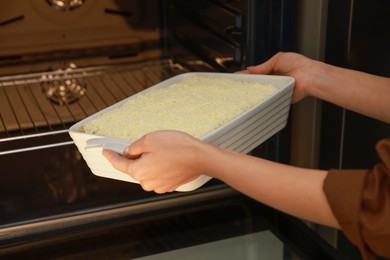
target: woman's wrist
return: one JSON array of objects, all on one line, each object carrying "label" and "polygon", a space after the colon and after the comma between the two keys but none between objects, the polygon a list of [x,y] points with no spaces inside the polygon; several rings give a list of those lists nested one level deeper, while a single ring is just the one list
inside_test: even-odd
[{"label": "woman's wrist", "polygon": [[306,83],[304,87],[304,92],[307,94],[305,95],[323,99],[324,95],[326,95],[327,85],[331,82],[335,80],[334,75],[334,68],[331,66],[320,61],[312,60],[313,64],[312,63],[311,69],[305,72],[309,74],[307,78],[310,79]]},{"label": "woman's wrist", "polygon": [[221,163],[220,162],[224,160],[223,149],[208,143],[200,141],[197,145],[197,156],[196,163],[199,173],[207,175],[213,178],[220,179],[222,173],[219,171],[221,167],[217,166]]}]

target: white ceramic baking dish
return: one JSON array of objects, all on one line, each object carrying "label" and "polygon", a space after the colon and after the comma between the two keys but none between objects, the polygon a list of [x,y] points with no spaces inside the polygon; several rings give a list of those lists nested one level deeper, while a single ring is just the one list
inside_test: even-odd
[{"label": "white ceramic baking dish", "polygon": [[[136,94],[137,95],[154,88],[164,88],[180,81],[185,78],[201,75],[217,78],[228,78],[236,80],[252,82],[255,81],[274,85],[279,90],[253,107],[227,123],[204,136],[200,139],[206,142],[242,153],[248,153],[262,143],[282,129],[286,125],[290,108],[293,89],[295,83],[294,78],[285,76],[263,75],[236,73],[217,73],[189,72],[172,77],[141,92]],[[120,138],[114,138],[85,133],[80,129],[87,122],[108,111],[112,110],[125,103],[132,96],[115,104],[88,117],[72,126],[69,130],[70,135],[91,170],[95,175],[130,182],[139,183],[128,175],[113,168],[112,165],[100,154],[103,148],[114,150],[118,153],[122,153],[124,149],[134,141]],[[176,191],[190,191],[198,188],[211,179],[210,177],[204,175],[196,179],[179,187]]]}]

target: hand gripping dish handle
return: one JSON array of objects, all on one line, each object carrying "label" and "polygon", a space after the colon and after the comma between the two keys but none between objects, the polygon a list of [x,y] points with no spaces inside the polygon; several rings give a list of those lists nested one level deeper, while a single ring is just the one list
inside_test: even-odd
[{"label": "hand gripping dish handle", "polygon": [[[127,147],[131,144],[131,141],[112,138],[93,138],[86,141],[85,151],[89,151],[93,149],[107,149],[115,152],[122,155]],[[178,187],[175,191],[185,192],[194,190],[200,187],[211,179],[211,177],[205,175],[201,175],[196,179],[190,182],[184,184]],[[137,158],[132,158],[135,159]]]}]

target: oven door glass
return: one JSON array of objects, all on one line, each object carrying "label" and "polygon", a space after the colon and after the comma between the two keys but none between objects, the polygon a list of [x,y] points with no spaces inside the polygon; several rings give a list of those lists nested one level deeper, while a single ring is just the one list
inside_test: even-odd
[{"label": "oven door glass", "polygon": [[93,212],[83,214],[88,220],[83,219],[75,213],[73,219],[79,217],[78,221],[74,220],[74,225],[69,225],[69,218],[64,217],[56,219],[56,229],[49,230],[53,220],[41,221],[40,232],[12,238],[12,232],[21,233],[18,227],[25,231],[36,228],[32,223],[2,229],[2,235],[9,236],[8,240],[2,240],[0,246],[0,257],[21,259],[28,258],[32,255],[39,259],[156,259],[343,259],[335,249],[322,239],[301,221],[284,214],[250,199],[226,186],[215,185],[211,187],[203,187],[201,191],[194,192],[189,195],[161,197],[161,200],[144,200],[136,204],[120,205],[116,208],[108,208]]}]

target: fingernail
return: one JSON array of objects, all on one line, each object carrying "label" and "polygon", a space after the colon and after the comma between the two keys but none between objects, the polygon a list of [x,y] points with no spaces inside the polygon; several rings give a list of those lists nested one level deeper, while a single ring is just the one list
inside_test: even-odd
[{"label": "fingernail", "polygon": [[130,154],[130,146],[129,146],[127,147],[126,147],[124,151],[124,155],[126,155]]}]

